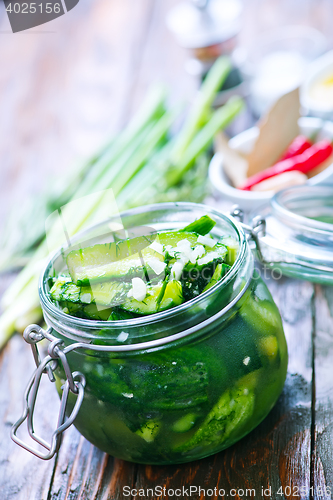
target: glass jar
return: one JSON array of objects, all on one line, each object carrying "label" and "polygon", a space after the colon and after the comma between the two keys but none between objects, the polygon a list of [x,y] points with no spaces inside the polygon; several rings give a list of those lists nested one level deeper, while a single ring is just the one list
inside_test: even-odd
[{"label": "glass jar", "polygon": [[[47,333],[33,325],[26,329],[25,337],[34,347],[35,358],[39,365],[27,392],[25,413],[14,427],[12,434],[14,440],[36,454],[29,446],[23,444],[16,436],[17,429],[28,414],[28,429],[33,432],[33,412],[40,376],[48,369],[50,377],[55,374],[57,390],[62,397],[60,424],[50,447],[42,445],[49,449],[48,459],[58,449],[60,433],[73,422],[82,435],[103,451],[122,459],[140,463],[159,464],[182,463],[205,457],[232,445],[259,424],[273,407],[283,388],[287,367],[287,348],[279,312],[265,284],[254,270],[253,259],[244,231],[235,219],[206,206],[187,203],[168,203],[138,208],[120,215],[125,228],[149,225],[159,231],[180,228],[207,213],[217,222],[212,232],[215,237],[229,237],[236,241],[237,258],[229,273],[214,286],[197,297],[174,308],[145,317],[111,322],[89,320],[73,317],[59,310],[49,299],[49,278],[64,267],[63,251],[59,251],[48,263],[40,281],[39,294],[45,320],[48,327]],[[44,336],[50,340],[49,355],[40,363],[35,344]],[[109,221],[78,237],[91,240],[92,234],[104,234]],[[65,407],[68,420],[63,417]]]},{"label": "glass jar", "polygon": [[288,188],[275,194],[268,205],[258,208],[255,213],[250,214],[250,218],[257,218],[263,221],[262,231],[258,231],[255,251],[257,256],[262,263],[285,275],[324,284],[333,285],[333,185],[312,186],[308,185]]}]

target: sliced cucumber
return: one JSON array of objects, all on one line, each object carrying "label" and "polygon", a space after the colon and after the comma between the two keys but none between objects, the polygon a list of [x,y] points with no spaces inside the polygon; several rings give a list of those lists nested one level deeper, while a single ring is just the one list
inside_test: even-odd
[{"label": "sliced cucumber", "polygon": [[144,315],[153,314],[170,308],[179,305],[183,302],[182,287],[179,281],[173,280],[167,283],[163,297],[159,305],[157,300],[162,289],[163,284],[162,282],[157,285],[149,286],[147,288],[147,297],[141,302],[131,297],[123,302],[120,307],[131,312]]},{"label": "sliced cucumber", "polygon": [[246,387],[236,387],[223,393],[218,401],[208,414],[205,420],[189,441],[181,445],[177,451],[188,451],[202,445],[210,445],[215,446],[225,442],[229,437],[233,430],[242,425],[251,418],[254,408],[254,393]]},{"label": "sliced cucumber", "polygon": [[238,253],[239,249],[239,245],[237,241],[230,236],[228,236],[220,239],[219,243],[220,243],[226,246],[227,248],[225,259],[226,264],[232,266],[236,260]]},{"label": "sliced cucumber", "polygon": [[266,356],[267,356],[270,361],[272,361],[276,358],[279,351],[279,347],[277,338],[275,336],[271,335],[270,336],[266,336],[261,338],[259,341],[259,348],[262,353]]},{"label": "sliced cucumber", "polygon": [[207,291],[209,289],[215,285],[218,282],[222,275],[222,268],[223,270],[222,264],[218,264],[215,269],[214,273],[211,279],[204,289],[203,292]]},{"label": "sliced cucumber", "polygon": [[112,309],[108,307],[107,308],[101,307],[96,306],[96,304],[92,304],[84,305],[79,303],[65,302],[60,302],[60,306],[64,312],[70,315],[81,318],[86,319],[106,321],[109,317],[111,313]]},{"label": "sliced cucumber", "polygon": [[[88,317],[113,321],[130,319],[136,316],[153,314],[178,305],[197,296],[217,283],[229,269],[229,265],[235,256],[238,248],[237,244],[229,237],[216,242],[204,236],[215,226],[215,221],[208,216],[204,216],[180,230],[162,232],[152,235],[135,237],[111,243],[99,244],[69,252],[67,258],[69,276],[62,275],[54,282],[50,292],[51,299],[59,304],[71,314],[80,317]],[[148,282],[146,296],[143,301],[138,301],[128,293],[136,276]],[[135,294],[133,289],[133,294],[141,299],[144,295],[144,288],[141,296]]]},{"label": "sliced cucumber", "polygon": [[126,298],[131,284],[112,281],[106,282],[93,285],[80,287],[71,282],[58,279],[54,284],[50,291],[51,300],[62,302],[69,302],[83,304],[91,304],[91,303],[100,305],[114,307],[122,303]]},{"label": "sliced cucumber", "polygon": [[226,264],[221,264],[221,263],[216,266],[213,276],[203,291],[204,292],[211,288],[212,287],[219,281],[220,281],[223,276],[230,270],[230,266]]},{"label": "sliced cucumber", "polygon": [[175,422],[172,426],[173,431],[179,433],[183,433],[189,431],[194,425],[197,417],[194,413],[190,413],[185,415]]},{"label": "sliced cucumber", "polygon": [[151,420],[144,424],[138,431],[137,429],[136,434],[149,443],[153,442],[155,438],[161,427],[161,423],[157,420]]},{"label": "sliced cucumber", "polygon": [[197,242],[198,234],[192,233],[194,232],[190,232],[183,230],[179,230],[181,231],[163,232],[158,234],[156,241],[163,245],[171,245],[172,247],[176,247],[178,242],[182,240],[187,239],[191,244],[191,246],[194,246]]},{"label": "sliced cucumber", "polygon": [[[99,244],[70,252],[67,257],[67,264],[69,272],[73,282],[80,286],[87,286],[94,283],[106,281],[112,279],[124,280],[129,281],[134,277],[144,277],[146,273],[152,278],[156,275],[149,265],[150,260],[158,260],[164,263],[164,255],[147,246],[147,237],[139,237],[131,240],[125,240],[118,243],[103,244]],[[197,241],[197,235],[193,233],[181,232],[177,232],[169,232],[159,233],[156,238],[157,242],[164,246],[169,245],[176,246],[179,241],[187,238],[194,247]],[[148,239],[148,246],[151,242]]]},{"label": "sliced cucumber", "polygon": [[84,316],[90,319],[106,321],[110,315],[111,311],[111,307],[105,307],[96,306],[98,305],[92,303],[85,306],[84,307]]},{"label": "sliced cucumber", "polygon": [[[106,281],[110,279],[130,279],[136,276],[143,277],[145,260],[152,258],[164,261],[164,257],[147,246],[142,251],[142,256],[137,252],[128,256],[127,240],[116,244],[114,243],[102,245],[96,245],[77,251],[70,252],[67,257],[67,264],[69,272],[73,282],[78,285],[88,285],[94,283]],[[132,244],[129,248],[135,248]],[[118,247],[121,250],[117,251]]]},{"label": "sliced cucumber", "polygon": [[190,262],[184,267],[182,274],[181,281],[183,289],[183,296],[185,301],[190,300],[203,292],[210,282],[214,275],[216,269],[219,264],[222,264],[227,250],[223,245],[215,245],[215,247],[209,249],[203,257],[194,264]]},{"label": "sliced cucumber", "polygon": [[[213,248],[205,249],[207,250],[203,257],[198,259],[194,265],[189,261],[183,269],[193,275],[192,278],[195,278],[195,275],[199,273],[202,277],[206,279],[207,284],[212,277],[217,264],[222,264],[227,253],[227,249],[224,245],[216,244]],[[213,266],[213,271],[209,276],[209,270],[211,266]]]},{"label": "sliced cucumber", "polygon": [[124,259],[143,250],[151,244],[156,239],[156,235],[151,235],[147,236],[141,236],[129,239],[126,239],[110,243],[98,244],[69,252],[67,256],[67,264],[71,264],[75,269],[79,269],[83,264],[86,267],[93,267]]},{"label": "sliced cucumber", "polygon": [[110,321],[115,321],[131,319],[132,319],[139,316],[138,315],[122,309],[119,307],[115,307],[111,312],[108,318],[106,318]]},{"label": "sliced cucumber", "polygon": [[213,228],[216,224],[216,223],[212,218],[207,215],[205,215],[196,220],[192,223],[186,226],[182,231],[190,232],[194,232],[203,236],[209,233]]},{"label": "sliced cucumber", "polygon": [[244,298],[245,299],[240,309],[240,313],[244,321],[246,321],[254,330],[263,334],[264,335],[270,335],[275,336],[277,330],[282,329],[282,325],[280,315],[276,305],[268,300],[258,300],[254,295],[249,292]]}]

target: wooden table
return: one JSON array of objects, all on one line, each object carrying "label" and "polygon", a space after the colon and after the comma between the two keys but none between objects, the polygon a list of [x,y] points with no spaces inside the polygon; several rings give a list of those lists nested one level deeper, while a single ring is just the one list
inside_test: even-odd
[{"label": "wooden table", "polygon": [[[84,439],[73,427],[66,432],[58,457],[48,462],[41,461],[18,447],[9,438],[10,427],[20,414],[23,392],[34,366],[30,350],[19,335],[14,336],[0,355],[0,500],[99,500],[133,498],[176,498],[172,493],[140,496],[140,489],[160,487],[170,490],[185,487],[179,498],[205,498],[204,491],[189,493],[189,487],[225,490],[225,495],[213,494],[212,498],[330,499],[333,486],[333,288],[317,286],[306,282],[283,278],[277,281],[267,279],[268,285],[281,311],[288,343],[290,357],[287,381],[278,403],[261,425],[248,436],[227,450],[209,458],[181,466],[157,467],[132,464],[105,455]],[[0,13],[0,68],[1,139],[0,152],[0,228],[14,202],[24,204],[31,194],[38,196],[47,185],[50,176],[59,176],[71,166],[74,160],[85,157],[123,126],[140,102],[149,83],[155,79],[164,81],[171,90],[172,102],[191,98],[198,83],[183,71],[185,52],[177,46],[164,25],[165,14],[177,0],[81,0],[78,6],[64,17],[26,33],[11,34],[2,3]],[[331,37],[332,4],[328,1],[288,0],[246,0],[243,39],[248,40],[261,30],[283,22],[311,23]],[[42,385],[37,417],[41,432],[49,435],[54,426],[57,411],[55,390],[46,379]],[[14,276],[5,274],[0,281],[0,292],[7,287]],[[138,491],[126,496],[125,486]]]}]

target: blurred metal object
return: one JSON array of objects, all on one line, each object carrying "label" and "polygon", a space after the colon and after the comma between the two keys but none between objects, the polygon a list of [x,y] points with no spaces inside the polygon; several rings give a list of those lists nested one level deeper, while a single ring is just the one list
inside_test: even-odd
[{"label": "blurred metal object", "polygon": [[240,0],[184,0],[178,4],[168,13],[166,21],[169,28],[174,34],[180,45],[190,50],[191,58],[187,63],[186,68],[190,73],[203,74],[207,71],[216,58],[222,55],[230,55],[236,46],[237,40],[237,36],[241,27],[241,22],[242,4]]},{"label": "blurred metal object", "polygon": [[207,7],[207,3],[208,5],[209,0],[192,0],[192,1],[197,8],[198,6],[198,9],[206,9]]},{"label": "blurred metal object", "polygon": [[193,4],[198,8],[200,9],[204,9],[207,8],[207,3],[208,5],[209,0],[192,0]]}]

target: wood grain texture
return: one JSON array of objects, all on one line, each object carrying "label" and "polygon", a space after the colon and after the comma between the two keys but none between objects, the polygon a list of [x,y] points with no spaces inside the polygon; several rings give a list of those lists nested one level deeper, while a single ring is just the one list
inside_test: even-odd
[{"label": "wood grain texture", "polygon": [[76,429],[73,428],[65,434],[59,455],[56,463],[53,481],[47,498],[54,500],[66,500],[71,499],[90,500],[101,499],[105,500],[109,498],[121,497],[122,485],[128,484],[133,488],[134,482],[136,465],[121,461],[107,455],[96,448],[81,436]]},{"label": "wood grain texture", "polygon": [[[52,481],[53,463],[42,461],[16,445],[10,438],[10,428],[22,412],[23,408],[23,395],[29,379],[35,367],[30,351],[30,347],[19,336],[15,336],[0,356],[0,419],[1,423],[0,440],[0,497],[5,500],[47,499],[47,492]],[[48,380],[43,380],[40,389],[40,396],[36,410],[36,431],[49,442],[56,423],[58,397],[55,388]],[[20,432],[18,436],[27,438],[26,432]]]},{"label": "wood grain texture", "polygon": [[313,498],[316,499],[322,497],[329,499],[333,497],[333,450],[332,446],[333,440],[333,369],[332,365],[333,355],[333,287],[317,287],[315,307],[316,307],[316,314],[314,342],[315,352],[314,362],[315,376],[315,404],[313,413],[314,417],[313,434]]}]

